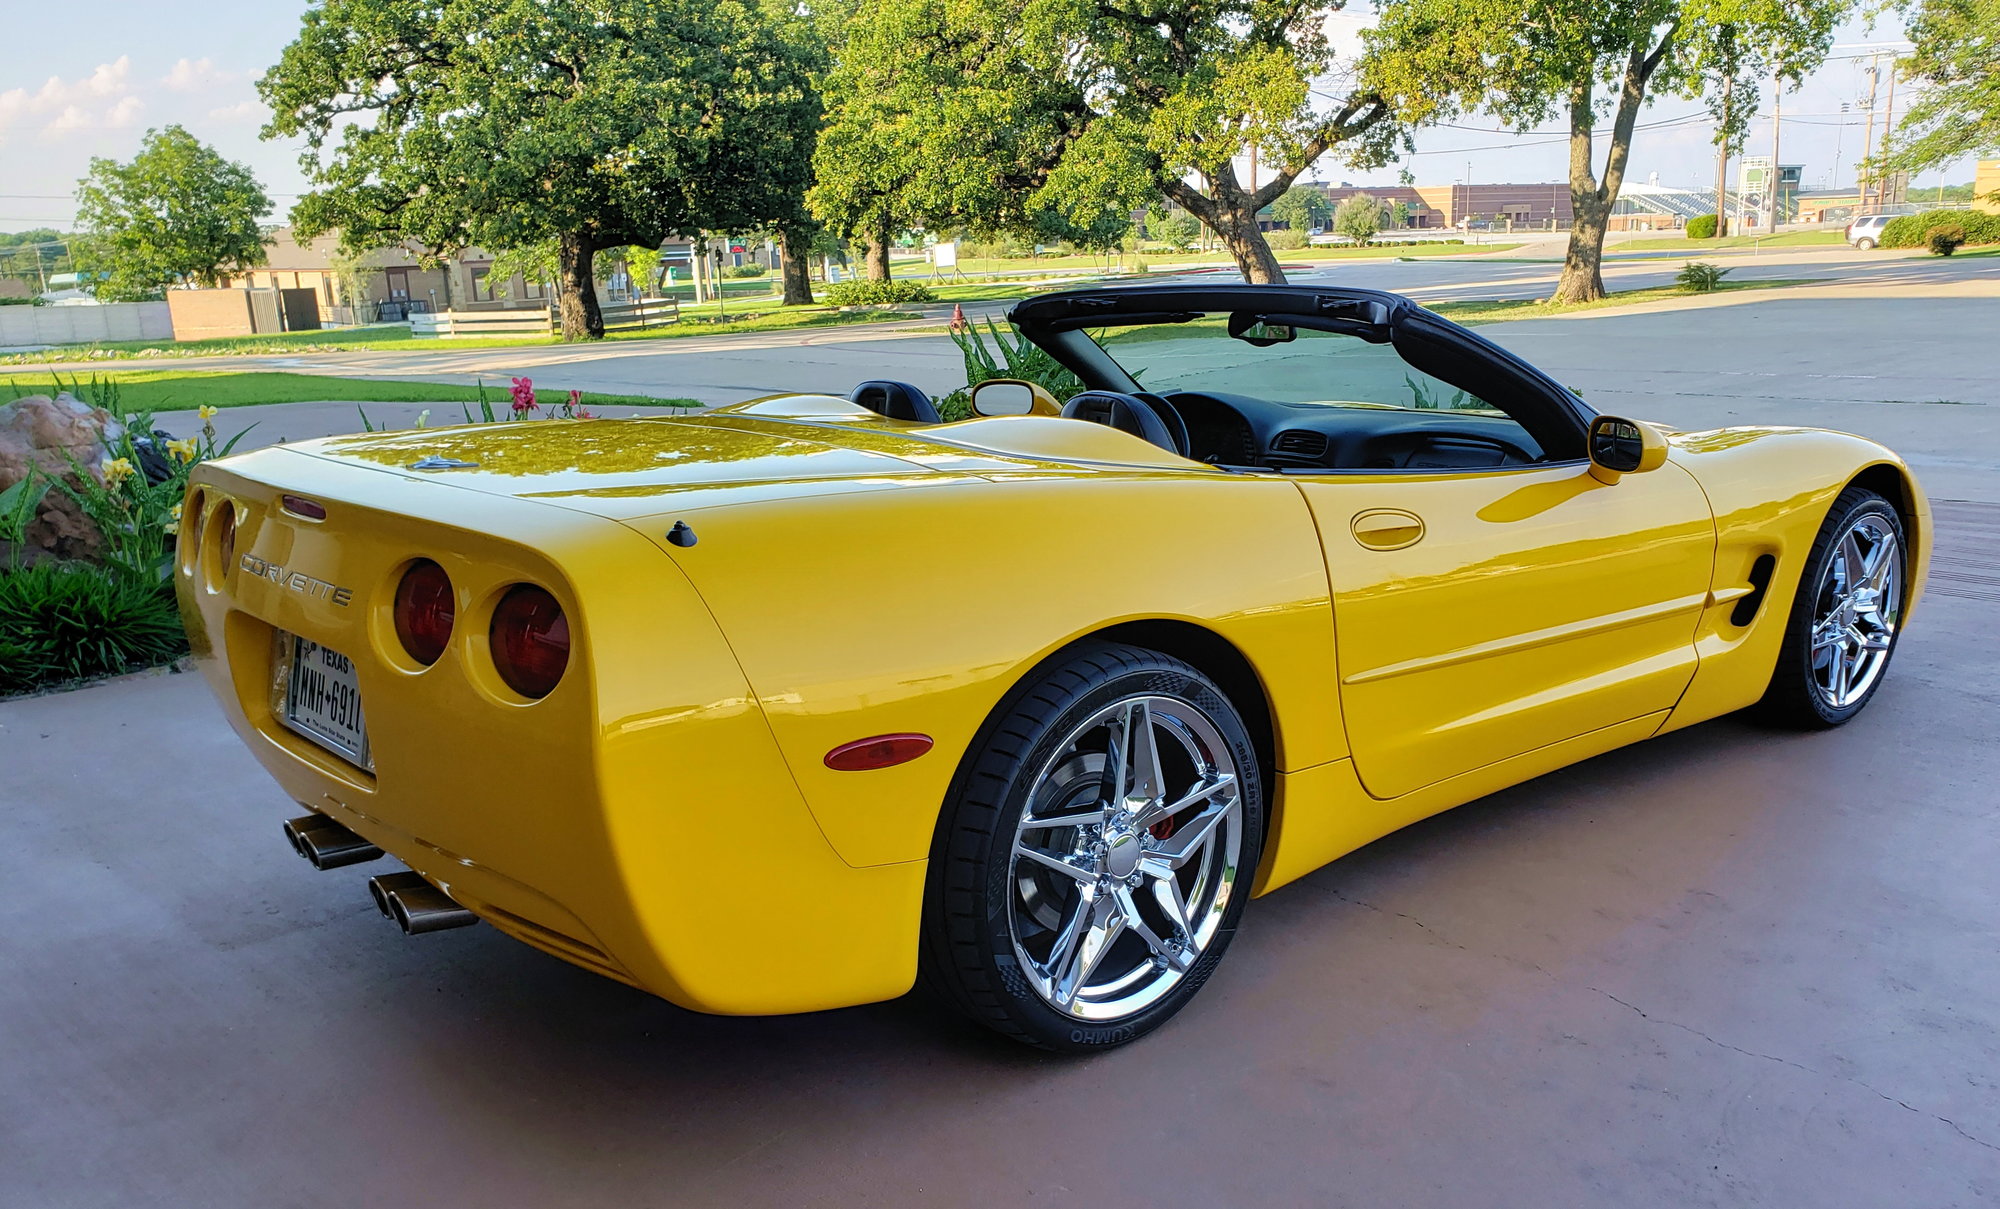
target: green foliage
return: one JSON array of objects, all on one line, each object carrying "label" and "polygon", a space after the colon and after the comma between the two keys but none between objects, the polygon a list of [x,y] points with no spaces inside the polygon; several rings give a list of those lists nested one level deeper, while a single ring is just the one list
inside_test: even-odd
[{"label": "green foliage", "polygon": [[1295,228],[1289,228],[1269,231],[1265,233],[1265,239],[1269,246],[1275,250],[1297,250],[1306,247],[1310,238],[1304,230]]},{"label": "green foliage", "polygon": [[177,125],[147,132],[138,155],[127,164],[96,157],[77,191],[77,223],[86,236],[77,242],[77,270],[104,275],[95,293],[106,302],[143,298],[185,280],[212,287],[227,273],[266,263],[266,250],[260,221],[272,205],[247,166],[227,160]]},{"label": "green foliage", "polygon": [[1381,222],[1381,204],[1365,193],[1357,193],[1345,198],[1334,211],[1332,219],[1333,230],[1360,245],[1367,245],[1379,231]]},{"label": "green foliage", "polygon": [[1681,289],[1690,292],[1711,292],[1717,288],[1721,280],[1730,270],[1711,263],[1695,261],[1687,263],[1676,275],[1675,281]]},{"label": "green foliage", "polygon": [[1952,256],[1966,241],[1966,232],[1962,226],[1948,225],[1933,228],[1927,235],[1926,246],[1931,253],[1941,256]]},{"label": "green foliage", "polygon": [[1954,227],[1962,231],[1965,243],[1974,245],[2000,243],[2000,216],[1974,211],[1948,210],[1931,210],[1917,214],[1896,217],[1884,226],[1880,235],[1880,245],[1885,248],[1916,247],[1928,246],[1930,234],[1939,228]]},{"label": "green foliage", "polygon": [[1411,396],[1411,407],[1422,410],[1480,410],[1486,407],[1485,403],[1461,388],[1448,396],[1433,391],[1443,389],[1447,384],[1428,378],[1421,382],[1406,374],[1403,380]]},{"label": "green foliage", "polygon": [[1718,216],[1713,213],[1698,215],[1688,220],[1685,229],[1685,236],[1690,239],[1706,240],[1715,237],[1718,229]]},{"label": "green foliage", "polygon": [[67,272],[73,268],[70,255],[71,238],[51,228],[35,228],[15,233],[0,232],[0,276],[17,280],[38,292],[49,274]]},{"label": "green foliage", "polygon": [[882,305],[935,301],[935,295],[927,286],[919,282],[890,280],[886,281],[852,279],[834,283],[823,290],[822,295],[827,304],[834,306]]},{"label": "green foliage", "polygon": [[17,543],[22,541],[27,527],[33,523],[40,505],[49,490],[49,482],[33,474],[0,492],[0,542]]},{"label": "green foliage", "polygon": [[2000,0],[1919,0],[1906,30],[1916,49],[1897,65],[1904,78],[1924,84],[1897,129],[1890,157],[1892,167],[1914,172],[1941,167],[1964,158],[2000,154]]},{"label": "green foliage", "polygon": [[0,573],[0,697],[70,681],[125,672],[161,663],[186,654],[188,647],[170,580],[126,577],[108,568],[79,563],[46,562]]},{"label": "green foliage", "polygon": [[1201,226],[1198,220],[1186,213],[1174,213],[1158,224],[1159,238],[1173,251],[1184,251],[1194,246],[1200,236]]},{"label": "green foliage", "polygon": [[1080,380],[1045,351],[1011,328],[1004,334],[995,320],[988,316],[983,335],[978,324],[968,325],[964,330],[951,333],[963,356],[968,389],[992,378],[1020,379],[1041,385],[1059,400],[1069,399],[1084,389]]},{"label": "green foliage", "polygon": [[[1351,162],[1377,162],[1390,144],[1381,106],[1364,97],[1326,107],[1311,97],[1312,86],[1335,66],[1326,20],[1343,1],[1171,0],[1144,10],[1086,0],[1004,0],[974,5],[945,0],[856,0],[831,22],[836,64],[825,86],[829,117],[818,155],[811,207],[838,230],[858,236],[903,229],[966,230],[980,238],[1074,228],[1057,236],[1085,247],[1110,248],[1124,216],[1166,194],[1227,239],[1246,272],[1277,274],[1253,216],[1279,198],[1305,168],[1336,147]],[[1254,192],[1238,179],[1234,160],[1249,145],[1266,171]]]},{"label": "green foliage", "polygon": [[565,337],[602,335],[591,286],[596,252],[633,246],[655,248],[673,232],[754,229],[799,218],[821,112],[812,79],[821,54],[804,17],[780,5],[668,0],[325,0],[306,11],[302,31],[258,86],[274,115],[266,136],[304,138],[303,167],[314,188],[291,212],[302,236],[337,230],[349,249],[413,240],[440,252],[466,247],[519,248],[554,243],[564,270],[556,275]]},{"label": "green foliage", "polygon": [[769,271],[766,266],[754,262],[741,265],[725,267],[722,272],[724,277],[740,279],[748,279],[766,276]]},{"label": "green foliage", "polygon": [[1269,213],[1274,220],[1286,223],[1290,229],[1308,233],[1313,227],[1323,227],[1332,216],[1335,209],[1323,191],[1312,187],[1292,185],[1269,206]]}]

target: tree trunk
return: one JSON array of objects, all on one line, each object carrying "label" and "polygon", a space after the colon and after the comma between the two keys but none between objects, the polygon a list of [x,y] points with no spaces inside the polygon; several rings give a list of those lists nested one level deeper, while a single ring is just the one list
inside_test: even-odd
[{"label": "tree trunk", "polygon": [[814,301],[811,289],[809,259],[812,236],[802,227],[786,227],[779,230],[779,257],[782,288],[781,306],[811,305]]},{"label": "tree trunk", "polygon": [[889,254],[890,250],[891,234],[888,221],[885,219],[879,222],[867,245],[865,256],[867,279],[874,281],[889,281],[891,277]]},{"label": "tree trunk", "polygon": [[603,338],[604,333],[603,319],[595,292],[593,262],[596,248],[588,236],[581,233],[564,233],[558,239],[558,307],[562,340],[569,341]]},{"label": "tree trunk", "polygon": [[1217,208],[1215,228],[1224,245],[1232,256],[1245,282],[1252,284],[1285,284],[1287,279],[1257,222],[1255,209],[1245,206],[1227,210]]},{"label": "tree trunk", "polygon": [[1563,269],[1552,300],[1561,303],[1594,301],[1605,296],[1601,267],[1610,206],[1599,203],[1596,188],[1591,188],[1586,195],[1572,188],[1574,216]]}]

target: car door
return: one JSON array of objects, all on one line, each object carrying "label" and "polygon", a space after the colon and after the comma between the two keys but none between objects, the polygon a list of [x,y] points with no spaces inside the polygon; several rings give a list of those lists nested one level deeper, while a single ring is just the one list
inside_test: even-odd
[{"label": "car door", "polygon": [[1606,485],[1579,463],[1482,472],[1331,475],[1300,480],[1321,535],[1332,592],[1340,696],[1356,770],[1371,795],[1387,799],[1555,742],[1671,708],[1694,674],[1694,628],[1710,586],[1714,536],[1707,500],[1690,475],[1672,463]]}]

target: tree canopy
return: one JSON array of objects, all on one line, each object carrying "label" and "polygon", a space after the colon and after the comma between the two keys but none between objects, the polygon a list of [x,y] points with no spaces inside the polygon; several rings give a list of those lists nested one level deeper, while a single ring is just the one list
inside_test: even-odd
[{"label": "tree canopy", "polygon": [[272,204],[247,166],[227,160],[177,124],[145,134],[139,153],[127,163],[95,157],[77,192],[77,223],[83,234],[73,248],[78,271],[98,276],[97,296],[108,302],[149,297],[167,286],[188,282],[212,287],[227,273],[265,263],[266,247],[260,221]]},{"label": "tree canopy", "polygon": [[1916,47],[1913,54],[1899,62],[1899,70],[1925,86],[1900,123],[1891,149],[1892,166],[1913,172],[1940,167],[1965,157],[2000,153],[2000,0],[1921,0],[1910,20],[1907,33]]},{"label": "tree canopy", "polygon": [[1307,231],[1317,226],[1324,226],[1335,210],[1322,189],[1294,185],[1269,206],[1270,216],[1296,230]]},{"label": "tree canopy", "polygon": [[1358,244],[1368,244],[1380,230],[1383,216],[1381,203],[1366,193],[1356,193],[1345,198],[1334,211],[1332,218],[1333,229]]},{"label": "tree canopy", "polygon": [[504,249],[553,241],[559,253],[558,299],[565,338],[602,335],[591,262],[599,250],[628,246],[656,247],[670,234],[749,229],[804,219],[802,201],[821,110],[811,82],[819,51],[801,16],[772,0],[359,0],[323,0],[306,12],[302,32],[258,86],[275,115],[266,136],[306,136],[302,165],[315,189],[291,213],[301,238],[337,229],[350,249],[414,239],[435,254],[470,246]]},{"label": "tree canopy", "polygon": [[[1368,33],[1363,84],[1390,99],[1400,119],[1413,123],[1440,121],[1473,111],[1487,111],[1520,131],[1556,118],[1568,125],[1573,226],[1556,300],[1581,301],[1604,296],[1600,267],[1607,222],[1622,186],[1640,110],[1657,94],[1700,96],[1709,77],[1721,72],[1736,82],[1738,114],[1754,113],[1755,81],[1775,76],[1795,84],[1825,58],[1837,22],[1851,8],[1851,0],[1435,0],[1389,0],[1379,26]],[[1592,141],[1608,118],[1610,134],[1600,169]]]},{"label": "tree canopy", "polygon": [[[1329,99],[1316,93],[1336,65],[1324,25],[1345,0],[1001,0],[976,6],[947,0],[857,0],[844,23],[826,93],[829,118],[816,166],[815,211],[849,233],[914,226],[1028,234],[1055,222],[1089,229],[1108,213],[1129,213],[1165,194],[1217,233],[1251,281],[1284,279],[1255,221],[1316,159],[1337,148],[1352,162],[1375,162],[1391,144],[1384,105],[1367,95]],[[1259,167],[1255,181],[1245,180],[1237,161],[1253,155]]]}]

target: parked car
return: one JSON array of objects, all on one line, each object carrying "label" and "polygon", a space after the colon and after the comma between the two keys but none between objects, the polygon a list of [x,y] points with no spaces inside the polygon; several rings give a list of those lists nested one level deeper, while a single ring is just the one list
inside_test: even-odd
[{"label": "parked car", "polygon": [[1871,214],[1857,217],[1849,223],[1845,230],[1846,241],[1855,248],[1865,250],[1872,249],[1878,246],[1883,228],[1897,215],[1889,214]]},{"label": "parked car", "polygon": [[321,869],[394,855],[409,867],[371,880],[376,905],[410,934],[482,921],[529,946],[696,1010],[733,1014],[803,1012],[893,999],[923,978],[972,1019],[1028,1044],[1078,1054],[1129,1042],[1163,1024],[1210,980],[1251,900],[1416,820],[1572,763],[1745,707],[1797,728],[1837,727],[1869,703],[1917,601],[1932,533],[1925,495],[1896,454],[1861,437],[1789,426],[1679,432],[1604,414],[1512,353],[1393,294],[1359,289],[1241,285],[1092,288],[1024,300],[1008,320],[1081,386],[1065,404],[1028,381],[989,379],[970,392],[974,418],[948,423],[916,385],[864,381],[848,396],[783,394],[685,417],[467,425],[296,442],[200,464],[185,504],[175,575],[195,657],[231,725],[304,814],[285,825],[292,847]]}]

